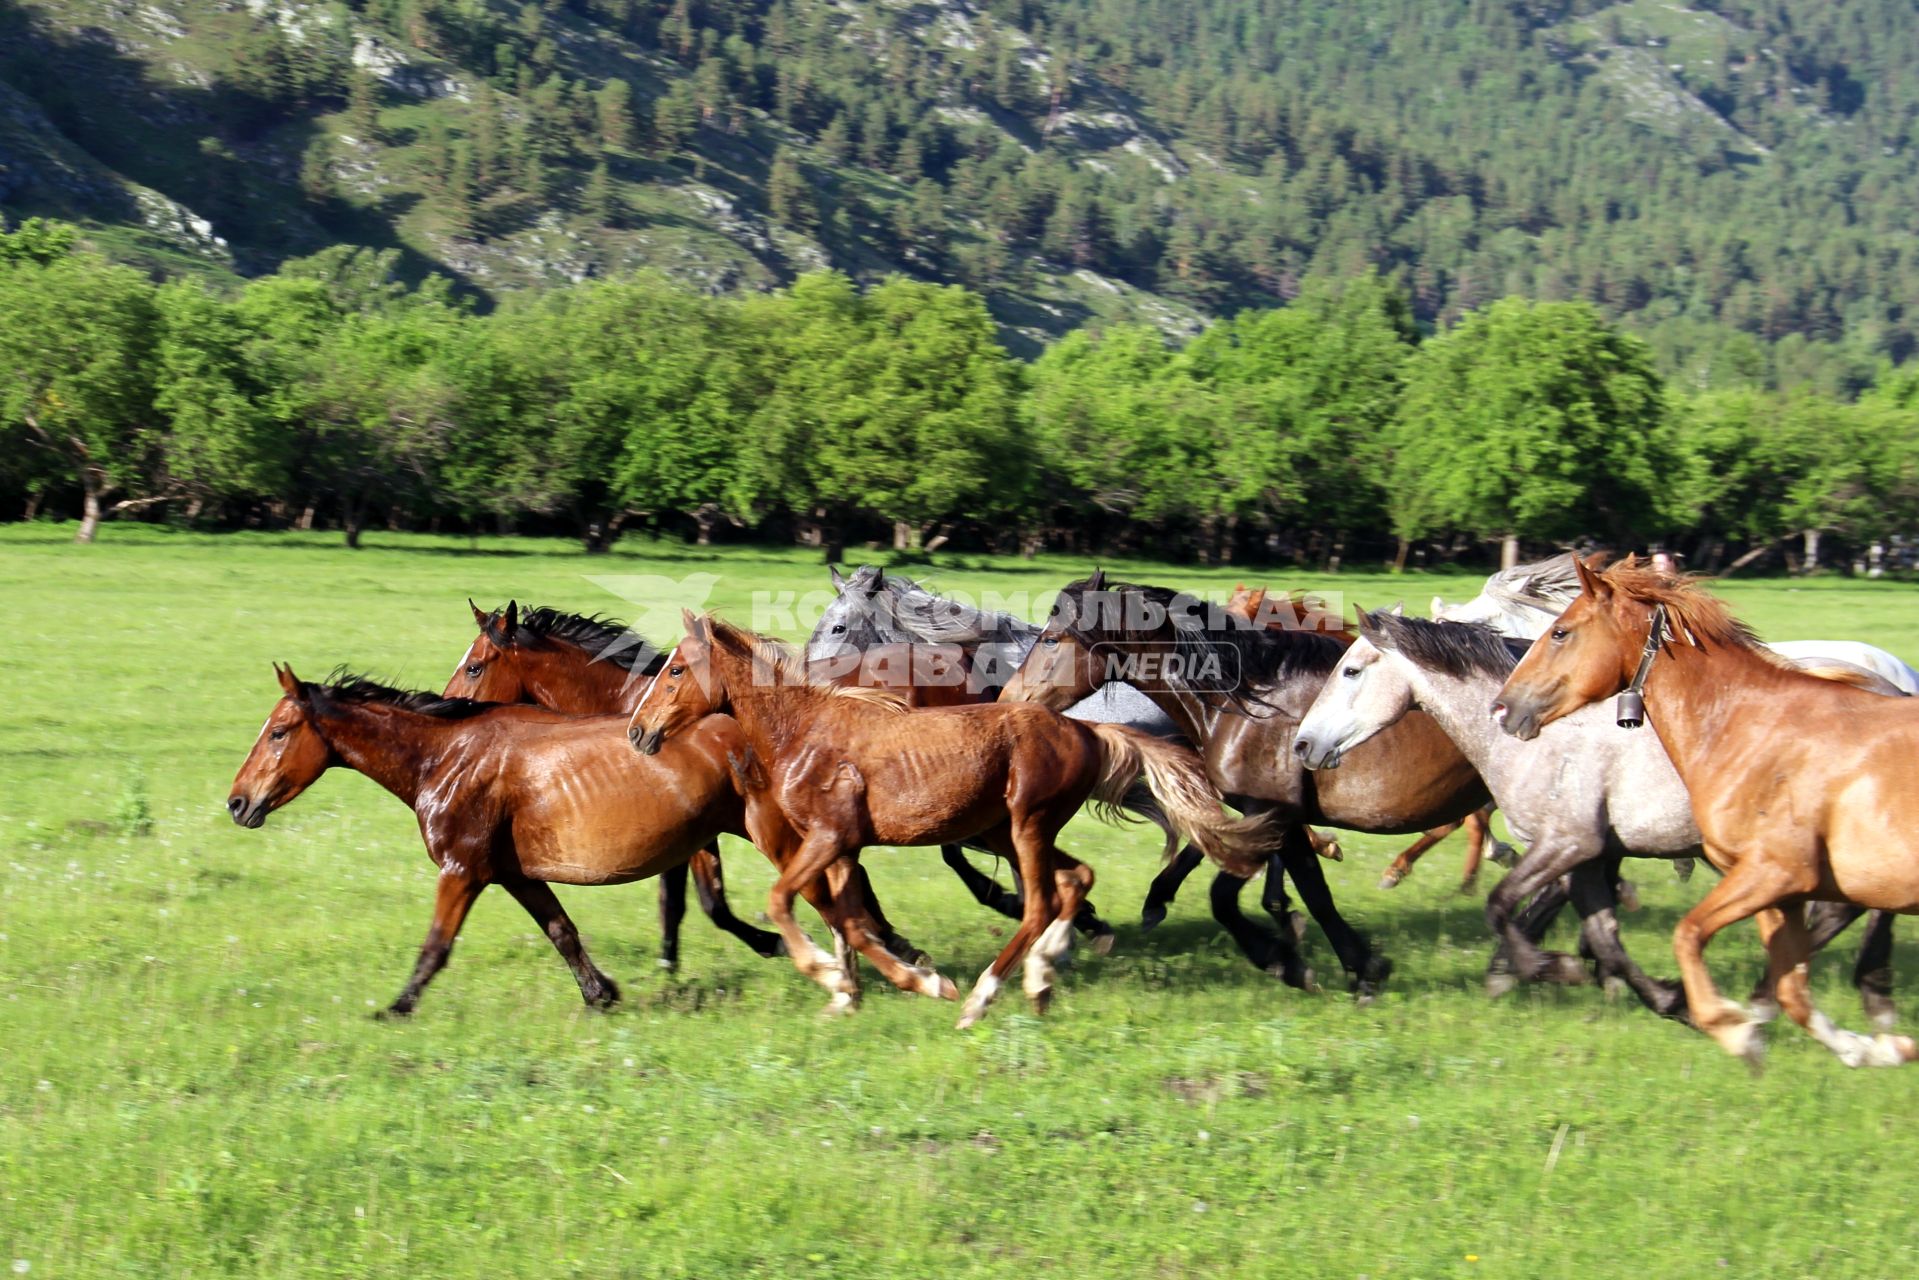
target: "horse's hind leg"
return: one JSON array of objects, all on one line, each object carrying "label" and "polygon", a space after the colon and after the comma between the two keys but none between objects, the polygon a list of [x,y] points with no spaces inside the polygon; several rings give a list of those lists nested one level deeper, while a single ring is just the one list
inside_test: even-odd
[{"label": "horse's hind leg", "polygon": [[1426,831],[1410,846],[1396,857],[1382,876],[1378,886],[1384,890],[1395,887],[1406,879],[1419,859],[1448,836],[1461,827],[1461,823],[1456,822]]},{"label": "horse's hind leg", "polygon": [[1300,827],[1287,828],[1281,844],[1279,854],[1303,904],[1326,935],[1349,976],[1350,989],[1363,1001],[1373,998],[1393,971],[1389,958],[1374,951],[1366,937],[1344,920],[1337,908],[1318,859]]},{"label": "horse's hind leg", "polygon": [[768,914],[786,942],[789,957],[800,972],[834,993],[829,1012],[847,1011],[858,1005],[857,975],[850,973],[837,956],[820,948],[799,925],[792,912],[793,901],[804,887],[833,925],[831,891],[820,881],[825,870],[846,851],[823,820],[786,856],[774,857],[779,873],[769,893]]},{"label": "horse's hind leg", "polygon": [[1486,983],[1488,994],[1495,997],[1508,993],[1519,981],[1576,984],[1587,982],[1587,973],[1576,956],[1541,949],[1528,930],[1513,921],[1519,903],[1538,894],[1531,914],[1540,915],[1543,904],[1549,903],[1554,913],[1566,898],[1549,892],[1555,881],[1594,855],[1577,844],[1554,844],[1544,839],[1537,841],[1514,869],[1497,885],[1487,899],[1486,914],[1488,925],[1500,943],[1488,968]]},{"label": "horse's hind leg", "polygon": [[1054,845],[1048,849],[1058,908],[1057,915],[1040,935],[1025,959],[1025,992],[1037,1012],[1043,1013],[1050,1005],[1052,992],[1057,976],[1054,966],[1071,949],[1074,922],[1094,881],[1093,870]]},{"label": "horse's hind leg", "polygon": [[[957,999],[956,985],[925,962],[924,954],[914,951],[910,958],[899,955],[889,946],[887,938],[871,911],[864,868],[851,859],[840,859],[827,869],[826,878],[831,897],[819,900],[823,915],[844,941],[873,963],[888,980],[904,991],[945,999]],[[849,958],[841,956],[842,967],[852,972]]]},{"label": "horse's hind leg", "polygon": [[1468,894],[1473,891],[1483,863],[1483,858],[1490,835],[1490,808],[1481,808],[1466,816],[1462,821],[1467,836],[1467,848],[1459,891]]},{"label": "horse's hind leg", "polygon": [[1768,951],[1768,973],[1780,1004],[1786,1013],[1849,1066],[1899,1066],[1919,1056],[1919,1049],[1911,1039],[1882,1033],[1872,1038],[1838,1028],[1811,1003],[1807,967],[1811,944],[1804,922],[1804,905],[1792,903],[1759,912],[1759,924]]},{"label": "horse's hind leg", "polygon": [[715,927],[737,938],[763,958],[773,958],[783,953],[783,941],[778,934],[747,924],[734,915],[725,896],[722,867],[716,842],[696,852],[685,867],[690,869],[700,905]]},{"label": "horse's hind leg", "polygon": [[[376,1016],[404,1017],[413,1011],[425,987],[447,962],[451,947],[473,903],[484,887],[484,882],[466,873],[443,869],[438,878],[433,918],[410,978],[400,994],[389,1007]],[[447,863],[458,865],[452,858]]]},{"label": "horse's hind leg", "polygon": [[1248,881],[1223,870],[1216,874],[1210,889],[1210,902],[1214,918],[1228,933],[1253,965],[1291,986],[1310,991],[1319,990],[1313,971],[1305,964],[1295,931],[1289,926],[1275,932],[1264,929],[1246,918],[1239,908],[1239,894]]},{"label": "horse's hind leg", "polygon": [[1142,929],[1150,929],[1165,921],[1168,906],[1174,901],[1183,882],[1204,860],[1204,854],[1191,844],[1187,844],[1162,869],[1151,882],[1141,912]]},{"label": "horse's hind leg", "polygon": [[1894,912],[1874,911],[1868,917],[1854,971],[1854,982],[1869,1020],[1884,1031],[1896,1024],[1896,1010],[1891,997],[1893,975],[1891,967]]},{"label": "horse's hind leg", "polygon": [[[1820,953],[1857,920],[1867,913],[1867,909],[1850,903],[1820,901],[1806,904],[1806,921],[1809,949],[1814,954]],[[1754,985],[1749,1001],[1755,1015],[1763,1021],[1770,1021],[1778,1016],[1780,1009],[1773,987],[1772,975],[1769,967]],[[1875,946],[1870,934],[1862,938],[1862,950],[1855,971],[1855,985],[1863,983],[1863,967],[1869,963],[1867,951]],[[1876,1006],[1861,986],[1861,995],[1869,1016],[1874,1013]],[[1890,947],[1889,933],[1884,940],[1884,945]],[[1889,956],[1878,960],[1882,965]]]},{"label": "horse's hind leg", "polygon": [[1021,896],[1007,889],[996,880],[973,867],[960,845],[940,845],[943,861],[958,877],[978,903],[1007,917],[1017,919],[1022,916]]},{"label": "horse's hind leg", "polygon": [[981,975],[965,1002],[958,1025],[962,1030],[976,1023],[996,996],[1013,964],[1022,958],[1057,914],[1054,908],[1055,891],[1049,836],[1040,830],[1038,822],[1030,815],[1015,819],[1009,831],[1017,853],[1024,898],[1022,919],[1003,950]]},{"label": "horse's hind leg", "polygon": [[658,878],[658,899],[661,929],[661,953],[659,965],[669,971],[677,970],[678,966],[681,927],[686,909],[686,887],[688,875],[688,864],[682,863],[662,873]]},{"label": "horse's hind leg", "polygon": [[593,963],[586,953],[575,926],[548,884],[536,880],[516,879],[503,881],[503,885],[539,925],[573,973],[584,1000],[591,1007],[606,1009],[618,1004],[621,996],[617,985]]}]

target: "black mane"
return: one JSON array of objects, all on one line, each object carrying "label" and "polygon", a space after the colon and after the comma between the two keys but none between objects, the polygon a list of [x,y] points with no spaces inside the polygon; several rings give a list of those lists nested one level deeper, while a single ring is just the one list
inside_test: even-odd
[{"label": "black mane", "polygon": [[1458,678],[1468,678],[1476,674],[1504,679],[1511,673],[1528,646],[1523,642],[1511,641],[1495,629],[1479,623],[1426,621],[1382,612],[1368,615],[1363,630],[1380,648],[1400,653],[1418,666]]},{"label": "black mane", "polygon": [[534,641],[556,640],[573,644],[591,654],[594,661],[606,661],[636,675],[654,675],[664,661],[665,653],[618,621],[598,615],[580,615],[542,606],[527,609],[519,615],[518,630]]},{"label": "black mane", "polygon": [[[1233,660],[1217,663],[1217,678],[1182,678],[1182,686],[1194,694],[1224,698],[1241,707],[1266,705],[1248,690],[1269,689],[1299,677],[1325,677],[1333,671],[1346,647],[1339,639],[1316,630],[1267,629],[1188,594],[1168,588],[1121,582],[1103,582],[1098,592],[1089,592],[1090,579],[1081,579],[1061,591],[1076,607],[1063,629],[1083,644],[1096,645],[1119,637],[1168,644],[1183,660],[1183,672],[1207,672],[1213,665],[1202,660],[1231,651]],[[1126,622],[1128,596],[1143,602],[1165,621],[1149,630],[1131,629]],[[1087,609],[1089,598],[1110,597],[1121,613],[1118,631],[1105,630],[1097,608]]]},{"label": "black mane", "polygon": [[319,709],[324,710],[330,705],[386,705],[410,712],[448,720],[471,718],[501,704],[456,697],[445,697],[436,692],[402,690],[340,668],[331,673],[324,682],[302,682],[302,689]]}]

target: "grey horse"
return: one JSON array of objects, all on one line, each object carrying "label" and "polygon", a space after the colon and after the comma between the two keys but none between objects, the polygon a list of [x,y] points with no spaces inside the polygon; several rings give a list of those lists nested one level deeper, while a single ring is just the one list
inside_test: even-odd
[{"label": "grey horse", "polygon": [[[1342,755],[1418,706],[1449,735],[1486,782],[1527,854],[1489,897],[1486,917],[1501,943],[1487,985],[1496,994],[1521,980],[1584,981],[1584,971],[1573,957],[1541,950],[1514,916],[1520,904],[1570,874],[1572,898],[1582,917],[1582,939],[1605,973],[1624,979],[1648,1007],[1668,1017],[1685,1017],[1684,991],[1675,983],[1650,978],[1633,963],[1620,942],[1612,892],[1620,856],[1683,858],[1699,855],[1700,836],[1686,789],[1655,735],[1617,726],[1610,706],[1591,706],[1557,721],[1525,744],[1498,731],[1486,710],[1525,648],[1490,627],[1472,623],[1436,623],[1360,611],[1361,638],[1350,648],[1297,729],[1294,748],[1308,769],[1336,768]],[[1882,1025],[1891,1024],[1888,917],[1877,917],[1854,975],[1869,1016]],[[1861,913],[1836,905],[1813,918],[1817,942],[1822,946]]]}]

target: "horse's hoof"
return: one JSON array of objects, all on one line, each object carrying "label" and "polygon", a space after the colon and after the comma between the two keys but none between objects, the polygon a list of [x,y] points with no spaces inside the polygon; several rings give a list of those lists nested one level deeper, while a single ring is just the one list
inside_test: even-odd
[{"label": "horse's hoof", "polygon": [[1619,902],[1622,909],[1627,912],[1638,912],[1642,906],[1635,883],[1631,881],[1622,879],[1617,884],[1617,893]]},{"label": "horse's hoof", "polygon": [[1491,999],[1498,999],[1507,995],[1516,989],[1519,984],[1516,975],[1508,971],[1488,972],[1484,981],[1486,994]]},{"label": "horse's hoof", "polygon": [[1619,1002],[1631,989],[1630,984],[1623,978],[1615,974],[1607,974],[1603,981],[1602,988],[1605,999],[1610,1003]]},{"label": "horse's hoof", "polygon": [[618,987],[608,980],[600,989],[586,996],[586,1004],[601,1011],[608,1011],[618,1006],[622,1000],[622,995]]},{"label": "horse's hoof", "polygon": [[1044,1016],[1052,1005],[1054,989],[1049,986],[1027,993],[1030,1004],[1035,1015]]},{"label": "horse's hoof", "polygon": [[1688,857],[1673,860],[1673,868],[1676,878],[1682,882],[1689,881],[1695,869],[1696,863],[1695,859]]},{"label": "horse's hoof", "polygon": [[1510,868],[1515,866],[1520,857],[1513,845],[1494,838],[1491,842],[1489,856],[1493,862],[1503,867]]},{"label": "horse's hoof", "polygon": [[1755,1022],[1761,1025],[1769,1024],[1776,1020],[1781,1012],[1781,1007],[1771,995],[1755,994],[1749,1004],[1750,1012]]},{"label": "horse's hoof", "polygon": [[1389,868],[1382,876],[1377,887],[1383,890],[1387,890],[1397,887],[1405,878],[1405,874]]},{"label": "horse's hoof", "polygon": [[835,992],[823,1012],[824,1016],[835,1017],[849,1015],[857,1011],[859,1001],[856,994],[843,991]]},{"label": "horse's hoof", "polygon": [[1360,973],[1353,978],[1350,988],[1360,1005],[1369,1004],[1379,995],[1393,971],[1393,965],[1389,958],[1375,954],[1368,957]]},{"label": "horse's hoof", "polygon": [[1142,908],[1140,926],[1143,931],[1149,931],[1165,921],[1167,917],[1167,910],[1165,906],[1157,903],[1148,903]]},{"label": "horse's hoof", "polygon": [[936,975],[938,979],[937,999],[953,1001],[958,999],[957,985],[952,980],[942,975]]},{"label": "horse's hoof", "polygon": [[1337,839],[1331,839],[1319,846],[1319,856],[1324,859],[1336,862],[1343,862],[1343,847]]},{"label": "horse's hoof", "polygon": [[1303,947],[1306,943],[1309,924],[1306,914],[1297,910],[1289,912],[1287,919],[1296,946]]},{"label": "horse's hoof", "polygon": [[955,1024],[957,1029],[966,1030],[977,1024],[984,1015],[985,1009],[983,1005],[977,1005],[970,999],[963,1009],[961,1016]]},{"label": "horse's hoof", "polygon": [[411,1018],[413,1011],[413,1006],[404,1006],[396,1004],[391,1006],[374,1011],[371,1016],[373,1020],[382,1022],[391,1021],[401,1021]]},{"label": "horse's hoof", "polygon": [[1472,895],[1476,893],[1477,878],[1476,874],[1464,877],[1458,887],[1458,892],[1463,895]]},{"label": "horse's hoof", "polygon": [[1116,933],[1109,928],[1094,935],[1090,945],[1093,953],[1103,956],[1109,954],[1113,951],[1116,941]]},{"label": "horse's hoof", "polygon": [[676,972],[678,968],[678,962],[674,959],[665,957],[661,957],[656,960],[657,965],[663,972],[670,973]]},{"label": "horse's hoof", "polygon": [[1746,1061],[1756,1072],[1762,1068],[1765,1049],[1765,1042],[1761,1033],[1764,1023],[1748,1020],[1737,1024],[1722,1035],[1720,1042],[1728,1052]]},{"label": "horse's hoof", "polygon": [[1590,981],[1590,976],[1583,962],[1576,956],[1561,953],[1555,955],[1539,975],[1539,980],[1561,985],[1583,985]]},{"label": "horse's hoof", "polygon": [[1874,1051],[1874,1065],[1896,1066],[1919,1059],[1919,1045],[1913,1038],[1882,1033],[1873,1037]]}]

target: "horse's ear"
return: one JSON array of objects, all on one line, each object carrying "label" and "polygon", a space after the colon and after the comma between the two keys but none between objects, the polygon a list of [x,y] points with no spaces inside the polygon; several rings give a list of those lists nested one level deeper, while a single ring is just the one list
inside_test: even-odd
[{"label": "horse's ear", "polygon": [[285,694],[297,701],[304,702],[300,682],[289,665],[284,666],[275,662],[274,670],[280,686]]},{"label": "horse's ear", "polygon": [[510,599],[501,613],[501,622],[505,636],[510,637],[518,629],[519,617],[517,601]]},{"label": "horse's ear", "polygon": [[1092,592],[1098,592],[1104,590],[1104,580],[1103,567],[1096,567],[1092,574],[1087,581],[1087,591]]},{"label": "horse's ear", "polygon": [[1389,612],[1396,617],[1405,617],[1404,601],[1398,601],[1390,608]]},{"label": "horse's ear", "polygon": [[1355,601],[1353,606],[1355,615],[1357,629],[1362,635],[1371,636],[1379,630],[1378,624],[1373,615]]},{"label": "horse's ear", "polygon": [[843,594],[848,581],[837,565],[829,565],[829,571],[836,594]]},{"label": "horse's ear", "polygon": [[1441,596],[1436,595],[1431,599],[1430,610],[1431,616],[1437,619],[1447,607],[1445,602]]},{"label": "horse's ear", "polygon": [[468,597],[467,602],[477,624],[481,629],[485,630],[489,617],[488,613],[482,609]]},{"label": "horse's ear", "polygon": [[711,640],[711,629],[706,617],[688,609],[682,609],[683,628],[686,636],[700,644],[708,644]]},{"label": "horse's ear", "polygon": [[1608,603],[1612,596],[1612,588],[1601,575],[1587,565],[1585,561],[1575,558],[1574,565],[1583,591],[1600,604]]}]

